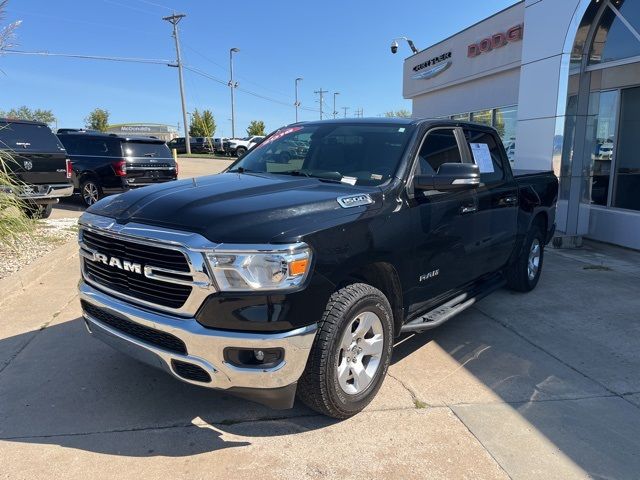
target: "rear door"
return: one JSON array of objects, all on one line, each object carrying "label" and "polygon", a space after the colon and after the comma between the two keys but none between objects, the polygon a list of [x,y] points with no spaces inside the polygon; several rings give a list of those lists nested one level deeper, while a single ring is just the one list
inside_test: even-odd
[{"label": "rear door", "polygon": [[501,142],[496,136],[495,132],[481,128],[465,127],[464,134],[471,159],[479,166],[481,174],[481,186],[477,189],[478,207],[477,215],[478,255],[478,276],[492,273],[501,269],[507,262],[513,250],[516,241],[518,209],[518,189],[510,168],[506,154]]},{"label": "rear door", "polygon": [[[409,203],[413,222],[415,253],[413,278],[411,283],[413,287],[409,294],[409,315],[415,314],[429,308],[464,285],[474,280],[476,274],[475,261],[477,246],[475,232],[477,201],[475,190],[471,189],[457,192],[409,192]],[[467,157],[463,155],[464,139],[461,129],[455,128],[437,128],[429,131],[424,137],[415,163],[413,175],[422,174],[434,175],[442,163],[460,163]]]},{"label": "rear door", "polygon": [[7,165],[17,178],[24,183],[36,185],[41,184],[63,184],[68,182],[66,171],[66,161],[67,155],[65,149],[48,127],[44,125],[31,123],[13,122],[0,122],[0,148],[11,158],[7,161]]}]

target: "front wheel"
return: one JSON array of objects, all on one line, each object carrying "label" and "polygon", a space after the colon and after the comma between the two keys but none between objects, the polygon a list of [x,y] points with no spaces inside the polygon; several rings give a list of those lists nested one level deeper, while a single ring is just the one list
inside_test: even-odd
[{"label": "front wheel", "polygon": [[526,237],[521,251],[518,257],[506,272],[507,286],[513,290],[523,292],[528,292],[532,290],[536,287],[540,277],[544,258],[544,235],[542,230],[539,226],[534,224]]},{"label": "front wheel", "polygon": [[393,320],[391,308],[387,299],[378,289],[364,283],[356,283],[343,288],[332,295],[320,322],[318,331],[304,372],[298,384],[298,396],[307,406],[330,417],[342,419],[347,418],[359,412],[367,406],[375,396],[382,384],[391,358],[393,343]]},{"label": "front wheel", "polygon": [[236,154],[237,158],[241,158],[246,153],[247,149],[243,147],[238,147],[236,150]]}]

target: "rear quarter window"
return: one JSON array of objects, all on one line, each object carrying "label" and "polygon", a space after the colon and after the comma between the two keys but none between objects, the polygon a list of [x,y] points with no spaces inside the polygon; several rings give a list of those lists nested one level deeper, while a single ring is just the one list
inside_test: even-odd
[{"label": "rear quarter window", "polygon": [[105,157],[122,157],[122,152],[119,140],[115,139],[107,138],[83,137],[82,135],[75,135],[64,135],[59,138],[70,155],[79,155]]},{"label": "rear quarter window", "polygon": [[19,152],[28,151],[47,152],[49,153],[63,151],[64,148],[58,139],[48,127],[43,125],[5,122],[0,122],[0,149]]}]

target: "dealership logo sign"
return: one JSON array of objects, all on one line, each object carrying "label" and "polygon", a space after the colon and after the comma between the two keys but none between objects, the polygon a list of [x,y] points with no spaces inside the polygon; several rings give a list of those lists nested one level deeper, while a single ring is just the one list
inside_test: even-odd
[{"label": "dealership logo sign", "polygon": [[446,70],[452,63],[451,59],[452,55],[452,52],[448,52],[436,57],[432,58],[413,67],[414,74],[412,76],[413,79],[427,79],[432,78]]},{"label": "dealership logo sign", "polygon": [[524,28],[524,24],[520,24],[510,28],[505,32],[496,33],[476,43],[469,45],[467,56],[472,58],[499,48],[503,47],[509,43],[520,41],[523,39]]}]

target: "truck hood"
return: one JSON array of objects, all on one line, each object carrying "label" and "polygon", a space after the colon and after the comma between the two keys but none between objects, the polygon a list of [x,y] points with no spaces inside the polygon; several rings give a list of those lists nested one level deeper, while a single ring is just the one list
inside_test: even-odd
[{"label": "truck hood", "polygon": [[[267,243],[273,241],[291,241],[286,232],[295,232],[294,237],[298,238],[319,229],[328,224],[338,224],[343,217],[362,214],[382,206],[382,194],[380,189],[375,187],[361,187],[323,181],[313,178],[301,178],[284,175],[223,173],[216,175],[172,182],[147,187],[104,199],[90,207],[87,212],[115,219],[120,225],[132,222],[198,233],[213,242],[234,243]],[[337,197],[367,193],[374,200],[372,204],[347,208],[342,207],[337,201]]]}]

